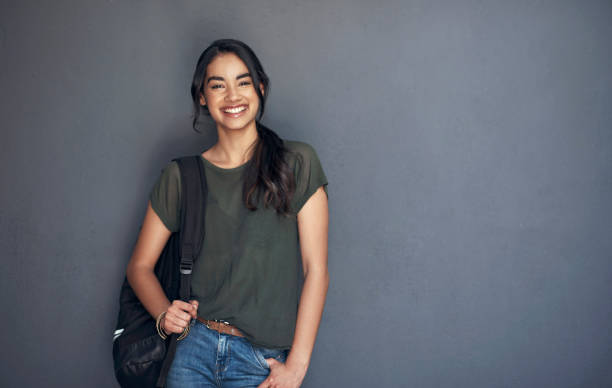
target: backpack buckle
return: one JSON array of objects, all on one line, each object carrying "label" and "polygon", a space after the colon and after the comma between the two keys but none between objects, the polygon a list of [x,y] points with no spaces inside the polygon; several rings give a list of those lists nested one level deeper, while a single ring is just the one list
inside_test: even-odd
[{"label": "backpack buckle", "polygon": [[192,272],[193,263],[193,259],[188,257],[182,257],[181,260],[180,266],[180,270],[181,274],[186,275],[190,275]]}]

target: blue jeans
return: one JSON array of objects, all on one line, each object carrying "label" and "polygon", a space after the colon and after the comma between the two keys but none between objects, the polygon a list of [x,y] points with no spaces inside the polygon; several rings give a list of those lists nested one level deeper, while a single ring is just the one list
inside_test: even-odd
[{"label": "blue jeans", "polygon": [[194,319],[190,322],[192,326],[187,337],[178,342],[175,356],[167,377],[167,388],[219,387],[218,388],[256,387],[267,378],[270,372],[270,368],[265,358],[275,358],[284,363],[290,350],[274,349],[252,345],[246,338],[218,332],[209,328],[200,321]]}]

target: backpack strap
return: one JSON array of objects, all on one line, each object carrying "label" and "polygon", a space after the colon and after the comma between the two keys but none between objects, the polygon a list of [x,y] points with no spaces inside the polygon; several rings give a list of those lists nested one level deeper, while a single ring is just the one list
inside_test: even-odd
[{"label": "backpack strap", "polygon": [[181,217],[180,242],[181,246],[180,253],[181,257],[180,266],[181,279],[180,280],[180,296],[181,300],[188,302],[191,295],[191,276],[193,264],[199,255],[205,234],[204,225],[207,191],[205,174],[200,155],[172,159],[180,165],[182,188],[181,203]]},{"label": "backpack strap", "polygon": [[[191,294],[191,277],[193,264],[199,255],[204,238],[207,190],[207,186],[203,162],[200,155],[196,155],[172,159],[178,163],[181,175],[181,204],[180,219],[181,224],[179,232],[180,240],[180,299],[188,303]],[[174,357],[179,334],[172,333],[169,340],[168,348],[165,359],[162,365],[156,386],[165,387],[166,378]]]}]

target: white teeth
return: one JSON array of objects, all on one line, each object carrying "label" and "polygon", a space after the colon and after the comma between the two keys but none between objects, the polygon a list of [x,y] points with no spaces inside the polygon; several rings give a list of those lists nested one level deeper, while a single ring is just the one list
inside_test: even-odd
[{"label": "white teeth", "polygon": [[240,107],[232,109],[228,109],[224,110],[224,112],[236,114],[234,113],[238,113],[246,109],[246,107],[242,106],[244,107]]}]

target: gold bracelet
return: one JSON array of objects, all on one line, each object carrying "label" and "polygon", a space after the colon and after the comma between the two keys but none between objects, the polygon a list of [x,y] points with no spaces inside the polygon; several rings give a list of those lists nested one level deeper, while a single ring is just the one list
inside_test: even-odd
[{"label": "gold bracelet", "polygon": [[161,313],[160,314],[157,318],[156,323],[156,327],[157,331],[161,338],[165,340],[167,337],[167,335],[163,329],[160,325],[161,319],[166,315],[166,311],[165,311]]},{"label": "gold bracelet", "polygon": [[190,322],[189,322],[181,334],[177,339],[179,341],[185,338],[188,334],[190,330]]},{"label": "gold bracelet", "polygon": [[[165,340],[166,339],[168,335],[165,331],[161,326],[160,321],[165,317],[166,313],[166,311],[162,312],[162,314],[161,312],[156,321],[156,328],[161,338]],[[188,322],[188,324],[185,328],[181,334],[177,339],[177,340],[181,340],[185,338],[188,334],[190,330],[190,325]]]}]

